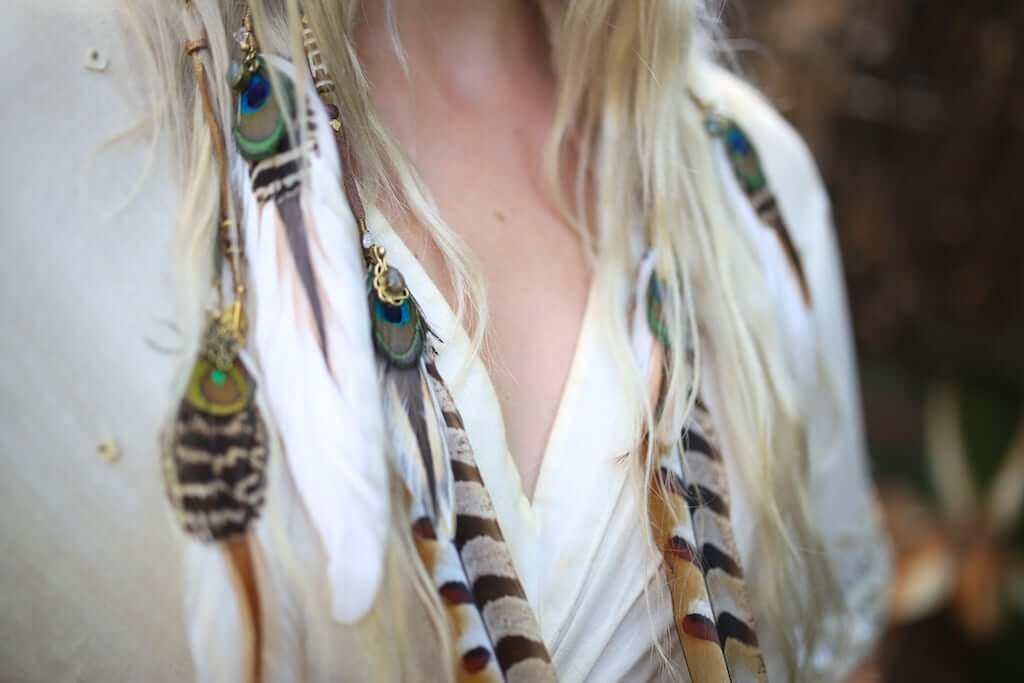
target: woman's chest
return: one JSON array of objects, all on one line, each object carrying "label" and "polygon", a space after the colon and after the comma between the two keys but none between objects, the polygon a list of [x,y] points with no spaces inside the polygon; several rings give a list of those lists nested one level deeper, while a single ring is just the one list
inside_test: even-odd
[{"label": "woman's chest", "polygon": [[[590,275],[577,231],[562,218],[549,200],[541,177],[543,134],[540,125],[484,131],[467,124],[461,135],[452,130],[426,140],[421,135],[415,149],[417,166],[447,228],[468,248],[485,288],[487,343],[484,354],[499,401],[511,452],[516,460],[526,493],[531,496],[575,352],[588,295]],[[395,230],[413,252],[431,280],[438,283],[450,305],[456,304],[441,250],[434,245],[423,222],[400,216],[391,216]]]}]

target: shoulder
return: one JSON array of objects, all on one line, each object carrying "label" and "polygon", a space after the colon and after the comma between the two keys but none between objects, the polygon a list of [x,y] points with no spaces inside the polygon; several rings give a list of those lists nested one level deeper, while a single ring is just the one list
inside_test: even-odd
[{"label": "shoulder", "polygon": [[756,147],[766,175],[797,246],[805,260],[816,258],[823,247],[831,245],[833,238],[830,204],[825,186],[810,149],[797,131],[757,88],[736,74],[718,65],[709,64],[696,69],[695,85],[698,95],[721,113],[737,122],[746,132]]},{"label": "shoulder", "polygon": [[874,489],[870,479],[864,439],[857,369],[842,266],[827,193],[810,150],[797,132],[757,89],[737,76],[719,68],[710,66],[700,75],[697,94],[744,129],[758,151],[764,171],[800,256],[811,292],[813,335],[821,373],[813,384],[803,388],[807,445],[811,460],[809,486],[817,521],[850,621],[831,617],[825,621],[825,635],[816,661],[827,662],[831,672],[850,671],[878,640],[884,615],[885,584],[889,569],[888,548],[873,508]]},{"label": "shoulder", "polygon": [[745,132],[757,151],[764,173],[804,272],[812,301],[811,312],[814,342],[832,389],[846,395],[846,402],[857,404],[856,368],[843,269],[827,190],[809,148],[796,130],[753,85],[721,67],[709,65],[699,69],[694,79],[694,88],[699,97],[721,114],[735,121]]},{"label": "shoulder", "polygon": [[[728,189],[732,173],[717,173],[737,226],[757,255],[765,275],[768,296],[773,302],[791,371],[799,386],[804,406],[817,403],[819,397],[809,395],[818,389],[821,367],[806,360],[816,355],[823,360],[831,385],[848,388],[855,374],[841,265],[827,192],[810,150],[797,132],[754,86],[719,66],[708,64],[695,69],[692,85],[695,96],[715,113],[736,123],[756,152],[752,156],[759,164],[775,207],[766,199],[763,188],[752,195]],[[805,306],[804,297],[793,291],[794,267],[808,287],[810,309]],[[822,351],[838,347],[845,351],[837,356]]]},{"label": "shoulder", "polygon": [[[755,87],[724,69],[708,66],[697,75],[694,87],[700,97],[722,114],[734,120],[744,129],[757,151],[765,174],[801,263],[811,295],[810,322],[810,349],[791,365],[811,366],[813,376],[801,386],[801,402],[805,408],[806,425],[822,441],[816,459],[821,466],[833,460],[820,454],[833,452],[839,460],[863,461],[865,452],[856,357],[841,257],[827,192],[810,150],[797,132]],[[798,326],[787,330],[783,324],[786,348],[799,348]],[[818,358],[815,364],[806,363],[811,353]]]}]

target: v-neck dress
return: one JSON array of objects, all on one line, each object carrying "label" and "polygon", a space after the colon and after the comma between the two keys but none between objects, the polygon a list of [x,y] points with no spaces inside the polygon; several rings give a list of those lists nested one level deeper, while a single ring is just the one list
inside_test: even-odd
[{"label": "v-neck dress", "polygon": [[544,453],[532,502],[523,492],[519,473],[508,445],[498,397],[482,359],[475,357],[464,367],[470,345],[467,335],[443,296],[408,249],[378,212],[368,216],[373,237],[386,248],[391,262],[401,270],[429,322],[441,340],[437,368],[449,381],[521,582],[535,613],[561,681],[655,680],[660,662],[651,646],[655,636],[671,649],[672,616],[658,558],[643,524],[637,487],[628,485],[630,464],[624,457],[632,448],[637,414],[622,402],[617,366],[600,333],[595,288],[591,288],[571,366]]},{"label": "v-neck dress", "polygon": [[[142,138],[110,144],[144,118],[144,89],[112,0],[65,5],[18,0],[0,30],[10,48],[4,66],[11,93],[3,207],[0,357],[4,397],[0,463],[0,657],[5,679],[24,681],[232,681],[211,668],[237,644],[237,613],[199,630],[185,628],[201,595],[182,578],[212,553],[178,534],[168,510],[159,471],[158,436],[176,399],[172,390],[186,360],[177,318],[173,268],[178,190],[167,179],[174,155],[164,138],[154,149]],[[602,304],[592,294],[532,502],[524,498],[494,390],[481,361],[472,360],[461,376],[468,342],[438,290],[378,215],[370,226],[403,273],[443,342],[437,364],[453,390],[498,517],[560,680],[593,682],[666,680],[655,645],[680,662],[660,561],[641,522],[638,493],[620,456],[630,449],[632,414],[621,398],[612,356],[602,334]],[[878,638],[887,572],[885,545],[872,511],[847,310],[827,199],[808,153],[792,130],[749,88],[726,74],[710,75],[701,92],[741,123],[756,143],[801,255],[815,298],[815,330],[823,349],[820,381],[804,396],[812,457],[811,497],[845,599],[855,619],[835,626],[800,677],[839,681]],[[267,544],[286,538],[290,553],[267,553],[264,566],[281,626],[267,636],[266,681],[436,680],[421,647],[394,639],[392,625],[405,617],[388,610],[411,601],[412,589],[390,578],[386,599],[358,628],[334,623],[324,600],[322,554],[282,461],[270,462],[267,510],[258,532]],[[733,522],[745,565],[753,564],[753,516],[737,474],[730,470]],[[772,681],[784,680],[772,624],[758,624]],[[96,48],[108,62],[101,71],[82,67],[82,55]],[[391,548],[389,578],[400,577],[403,556]],[[67,101],[88,126],[67,126]],[[230,593],[230,587],[213,581],[197,588]]]},{"label": "v-neck dress", "polygon": [[[449,380],[526,596],[535,612],[561,681],[613,681],[656,680],[667,675],[661,651],[672,662],[681,658],[659,556],[642,525],[640,492],[625,456],[633,445],[636,409],[624,400],[615,359],[600,333],[602,308],[595,300],[598,290],[592,286],[566,383],[543,456],[534,498],[527,500],[507,441],[500,402],[481,358],[468,359],[469,341],[453,310],[418,261],[379,212],[370,213],[370,229],[405,277],[441,342],[437,369]],[[858,392],[841,271],[824,190],[802,140],[750,89],[727,75],[709,84],[721,109],[741,123],[757,143],[782,210],[788,216],[814,292],[817,335],[832,350],[818,379],[800,399],[805,408],[812,463],[812,496],[828,550],[853,616],[851,622],[827,622],[822,648],[802,667],[802,680],[836,680],[856,665],[880,633],[888,565],[887,547],[872,509],[872,494],[865,467]],[[734,499],[733,524],[744,566],[754,566],[755,519],[733,462],[725,460]],[[771,625],[759,625],[771,680],[786,679]],[[715,414],[715,388],[709,372],[706,398]],[[632,294],[624,288],[621,299],[627,302]],[[728,455],[728,434],[722,431]]]},{"label": "v-neck dress", "polygon": [[[544,453],[532,502],[523,493],[517,467],[508,446],[498,397],[482,359],[468,359],[468,337],[440,291],[382,215],[371,211],[369,228],[404,275],[429,321],[442,340],[437,366],[449,381],[524,590],[534,610],[561,681],[656,680],[667,674],[658,648],[672,661],[681,661],[660,559],[642,523],[640,492],[626,456],[633,444],[637,410],[623,400],[617,361],[601,331],[603,307],[595,302],[598,290],[592,286],[568,377]],[[886,544],[875,519],[865,461],[846,303],[827,200],[813,164],[797,135],[746,86],[726,76],[710,85],[720,108],[738,120],[755,140],[801,254],[815,297],[816,334],[829,351],[817,380],[802,390],[812,462],[812,498],[833,566],[854,619],[826,622],[827,638],[800,674],[836,680],[864,655],[879,633],[887,568]],[[728,453],[729,435],[719,428],[725,442],[726,466],[734,499],[733,523],[744,565],[752,567],[755,525],[748,497]],[[758,624],[771,680],[785,680],[785,671],[770,624]],[[712,373],[706,373],[706,399],[714,416],[717,407]],[[624,286],[620,300],[631,299]]]}]

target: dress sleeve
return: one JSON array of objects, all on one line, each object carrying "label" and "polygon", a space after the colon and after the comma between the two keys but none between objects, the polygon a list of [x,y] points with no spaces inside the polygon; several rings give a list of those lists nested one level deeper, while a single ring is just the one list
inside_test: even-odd
[{"label": "dress sleeve", "polygon": [[714,80],[715,99],[747,130],[761,155],[764,168],[801,259],[811,294],[817,365],[816,381],[802,387],[800,400],[807,430],[810,465],[810,494],[819,528],[848,613],[847,619],[837,615],[827,618],[821,646],[800,669],[807,680],[843,681],[874,648],[882,633],[890,565],[888,542],[880,524],[867,458],[857,367],[844,278],[828,196],[812,156],[800,136],[753,88],[731,75],[720,74]]},{"label": "dress sleeve", "polygon": [[805,242],[804,257],[814,301],[814,316],[818,342],[819,380],[804,401],[810,459],[810,484],[813,505],[831,564],[849,614],[849,620],[830,619],[826,622],[827,634],[811,663],[823,680],[843,680],[876,645],[883,627],[890,563],[888,543],[880,525],[866,454],[860,391],[842,267],[825,192],[820,190],[814,218],[820,227],[812,231]]}]

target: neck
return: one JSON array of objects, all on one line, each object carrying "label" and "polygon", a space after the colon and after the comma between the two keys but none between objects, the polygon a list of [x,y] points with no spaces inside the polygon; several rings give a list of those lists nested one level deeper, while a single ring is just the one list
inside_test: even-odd
[{"label": "neck", "polygon": [[[475,100],[487,96],[495,87],[495,79],[550,72],[542,19],[531,1],[523,0],[392,0],[385,2],[371,0],[364,3],[360,24],[357,28],[357,43],[361,61],[373,80],[400,78],[412,81],[412,85],[425,82],[445,92],[446,96]],[[396,37],[405,61],[404,67],[395,42]]]}]

